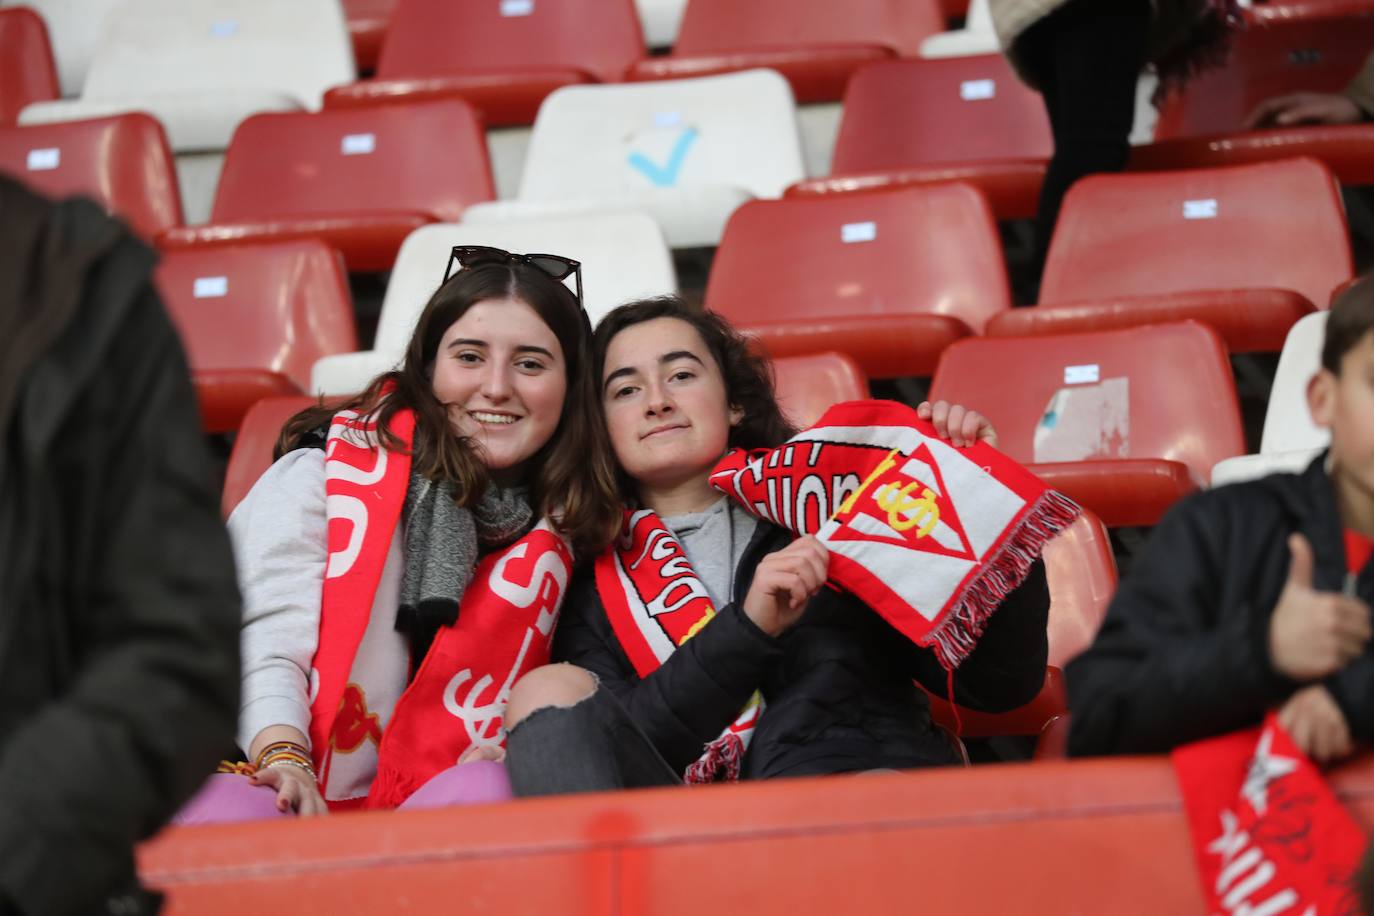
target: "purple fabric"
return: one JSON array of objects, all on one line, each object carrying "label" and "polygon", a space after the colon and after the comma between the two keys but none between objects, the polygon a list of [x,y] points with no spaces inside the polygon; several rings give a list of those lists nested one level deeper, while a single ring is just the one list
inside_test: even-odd
[{"label": "purple fabric", "polygon": [[510,800],[513,796],[505,764],[493,761],[477,760],[451,767],[435,775],[401,804],[398,810],[406,810],[480,804]]},{"label": "purple fabric", "polygon": [[294,814],[278,811],[276,804],[276,790],[270,787],[253,785],[247,777],[235,774],[218,773],[211,776],[197,793],[172,819],[174,825],[189,825],[227,823],[289,817]]}]

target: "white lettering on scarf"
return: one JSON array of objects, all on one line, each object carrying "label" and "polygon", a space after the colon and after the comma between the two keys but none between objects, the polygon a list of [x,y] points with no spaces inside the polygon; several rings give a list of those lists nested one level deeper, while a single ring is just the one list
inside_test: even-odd
[{"label": "white lettering on scarf", "polygon": [[1215,890],[1225,910],[1235,916],[1276,916],[1299,902],[1299,896],[1290,888],[1285,888],[1274,893],[1262,902],[1252,903],[1254,896],[1274,878],[1277,870],[1274,864],[1266,859],[1259,846],[1251,846],[1249,832],[1239,829],[1236,814],[1224,809],[1221,813],[1222,835],[1208,845],[1208,852],[1221,855],[1223,866],[1216,879]]}]

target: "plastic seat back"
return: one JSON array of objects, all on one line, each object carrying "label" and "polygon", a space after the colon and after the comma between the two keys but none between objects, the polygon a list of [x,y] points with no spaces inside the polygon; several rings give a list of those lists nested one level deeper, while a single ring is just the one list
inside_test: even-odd
[{"label": "plastic seat back", "polygon": [[89,195],[111,213],[127,221],[147,241],[180,224],[183,218],[175,168],[161,124],[146,114],[134,113],[105,118],[19,127],[0,127],[0,171],[11,173],[44,194],[54,197]]},{"label": "plastic seat back", "polygon": [[258,401],[247,411],[236,434],[226,469],[221,505],[222,516],[227,518],[260,477],[272,463],[272,453],[284,425],[292,416],[315,403],[315,399],[307,396],[268,397]]},{"label": "plastic seat back", "polygon": [[859,365],[851,358],[841,353],[828,352],[810,355],[779,358],[773,361],[774,380],[776,396],[785,416],[795,427],[804,428],[814,424],[826,410],[837,403],[865,399],[869,396],[868,381]]},{"label": "plastic seat back", "polygon": [[1091,644],[1104,618],[1118,580],[1117,569],[1107,530],[1099,518],[1085,509],[1081,517],[1047,544],[1043,553],[1051,600],[1048,621],[1048,664],[1061,669]]},{"label": "plastic seat back", "polygon": [[936,314],[960,319],[977,333],[991,316],[1010,307],[1010,295],[996,226],[984,197],[976,190],[960,183],[745,203],[732,215],[712,266],[704,304],[741,325],[853,315]]},{"label": "plastic seat back", "polygon": [[110,11],[122,4],[125,0],[23,0],[22,4],[36,11],[44,20],[55,59],[62,96],[75,96],[81,91],[94,53],[106,31],[106,18]]},{"label": "plastic seat back", "polygon": [[1041,97],[1021,82],[1001,55],[983,55],[971,57],[876,62],[858,70],[848,84],[832,166],[833,175],[907,168],[935,163],[959,163],[1006,159],[1047,159],[1053,154],[1053,142]]},{"label": "plastic seat back", "polygon": [[314,239],[267,244],[236,245],[165,252],[155,277],[166,306],[181,333],[192,371],[263,370],[282,374],[301,391],[308,390],[311,366],[322,355],[356,350],[357,344],[347,279],[337,252]]},{"label": "plastic seat back", "polygon": [[1351,278],[1353,267],[1339,188],[1328,170],[1314,159],[1293,159],[1260,164],[1183,171],[1090,176],[1076,183],[1066,196],[1050,248],[1040,294],[1041,302],[1050,303],[1203,290],[1275,288],[1298,292],[1319,308],[1327,308],[1333,289]]},{"label": "plastic seat back", "polygon": [[88,99],[134,98],[147,95],[204,93],[209,97],[238,93],[274,93],[290,97],[300,108],[319,109],[325,89],[352,80],[356,74],[343,9],[337,0],[128,0],[108,13],[105,32],[96,49],[81,94]]},{"label": "plastic seat back", "polygon": [[374,70],[378,61],[381,47],[389,27],[396,0],[343,0],[343,6],[352,43],[356,65],[360,71]]},{"label": "plastic seat back", "polygon": [[756,197],[778,197],[787,186],[804,175],[793,100],[786,80],[770,70],[753,71],[701,78],[618,85],[571,86],[557,90],[542,104],[534,128],[517,198],[548,201],[671,187],[680,190],[696,186],[726,186],[741,189]]},{"label": "plastic seat back", "polygon": [[1328,315],[1325,311],[1304,317],[1296,323],[1289,332],[1282,350],[1268,402],[1261,441],[1261,453],[1274,453],[1325,448],[1330,442],[1330,432],[1315,425],[1311,417],[1306,395],[1309,380],[1321,367],[1321,353]]},{"label": "plastic seat back", "polygon": [[59,97],[60,92],[53,54],[47,30],[41,17],[32,10],[22,7],[0,8],[0,125],[16,124],[19,111],[31,102],[52,100]]},{"label": "plastic seat back", "polygon": [[801,49],[827,46],[864,45],[884,48],[897,56],[916,56],[923,38],[942,31],[945,22],[938,2],[931,0],[856,0],[840,3],[827,0],[689,0],[673,52],[682,55],[765,48]]},{"label": "plastic seat back", "polygon": [[990,419],[998,432],[1000,449],[1022,463],[1077,462],[1135,458],[1172,460],[1185,464],[1195,482],[1205,484],[1216,462],[1245,452],[1237,397],[1227,353],[1216,332],[1193,321],[1102,332],[1019,338],[967,338],[946,348],[932,382],[931,397],[975,407]]},{"label": "plastic seat back", "polygon": [[1264,99],[1293,92],[1340,92],[1357,73],[1374,45],[1374,6],[1362,0],[1331,2],[1256,6],[1247,12],[1249,26],[1234,33],[1233,44],[1224,67],[1207,70],[1188,82],[1183,91],[1167,100],[1161,109],[1155,129],[1156,140],[1220,134],[1241,130],[1249,113]]},{"label": "plastic seat back", "polygon": [[474,111],[463,102],[451,100],[369,108],[257,115],[241,123],[231,141],[214,203],[212,221],[283,219],[287,222],[327,215],[414,212],[435,220],[457,220],[467,205],[494,196],[483,129]]},{"label": "plastic seat back", "polygon": [[377,78],[396,79],[469,71],[580,70],[596,81],[620,81],[630,64],[646,52],[633,0],[482,0],[478,2],[454,2],[450,0],[397,0],[377,68]]}]

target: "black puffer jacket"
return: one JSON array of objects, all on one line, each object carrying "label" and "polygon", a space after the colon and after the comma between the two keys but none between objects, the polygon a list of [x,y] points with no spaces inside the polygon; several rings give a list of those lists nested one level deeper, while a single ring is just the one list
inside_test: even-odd
[{"label": "black puffer jacket", "polygon": [[[1120,585],[1093,646],[1068,665],[1066,675],[1071,713],[1070,754],[1162,753],[1182,744],[1259,724],[1265,712],[1301,686],[1275,671],[1268,652],[1269,621],[1289,573],[1288,535],[1300,531],[1315,552],[1314,588],[1340,592],[1346,573],[1341,526],[1323,454],[1303,474],[1279,474],[1198,494],[1176,505],[1155,530],[1137,566]],[[1371,643],[1364,655],[1325,681],[1344,712],[1357,741],[1374,741],[1374,647]],[[1369,563],[1358,578],[1358,596],[1374,604],[1374,562]]]},{"label": "black puffer jacket", "polygon": [[213,477],[182,350],[151,283],[154,254],[88,201],[50,205],[0,177],[0,491],[0,912],[35,914],[142,912],[143,896],[134,883],[133,843],[153,833],[200,784],[232,737],[237,712],[239,604],[227,534],[220,521]]},{"label": "black puffer jacket", "polygon": [[[674,770],[682,771],[735,718],[754,691],[762,687],[767,706],[744,762],[745,778],[764,778],[951,763],[954,757],[947,741],[932,727],[927,699],[912,680],[944,696],[948,677],[931,652],[914,645],[855,597],[824,588],[811,600],[798,623],[776,640],[757,629],[736,603],[722,609],[712,623],[676,651],[663,666],[641,681],[618,642],[597,593],[592,568],[583,568],[574,578],[555,637],[552,658],[589,669],[615,694]],[[1046,659],[1046,619],[1049,601],[1042,563],[1036,563],[1024,584],[1011,594],[994,616],[977,648],[955,672],[956,701],[973,708],[996,711],[1014,708],[1034,698],[1043,682]],[[790,543],[791,533],[761,522],[736,569],[735,595],[746,595],[759,561]]]}]

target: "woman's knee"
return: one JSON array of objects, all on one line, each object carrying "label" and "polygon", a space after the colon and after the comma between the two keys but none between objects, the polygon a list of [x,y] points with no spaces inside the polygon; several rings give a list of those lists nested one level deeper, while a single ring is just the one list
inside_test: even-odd
[{"label": "woman's knee", "polygon": [[515,684],[511,691],[506,710],[504,723],[507,730],[513,729],[531,713],[545,707],[569,707],[591,696],[597,688],[597,681],[591,673],[574,665],[564,663],[544,666],[530,671]]}]

